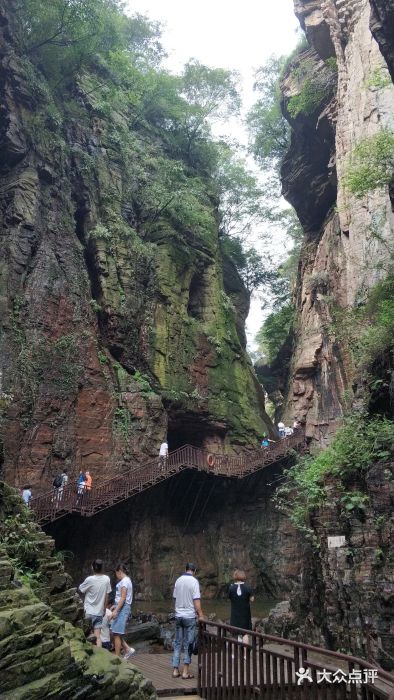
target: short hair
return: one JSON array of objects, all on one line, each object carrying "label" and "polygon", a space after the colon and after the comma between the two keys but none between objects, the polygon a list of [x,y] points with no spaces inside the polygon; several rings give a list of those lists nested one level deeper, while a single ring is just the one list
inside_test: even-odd
[{"label": "short hair", "polygon": [[191,562],[187,562],[186,566],[185,567],[185,571],[191,571],[195,573],[197,569],[196,565],[195,564]]},{"label": "short hair", "polygon": [[127,567],[124,563],[118,563],[115,569],[116,573],[120,571],[127,575],[129,575],[129,571]]},{"label": "short hair", "polygon": [[233,580],[236,581],[243,581],[246,579],[246,575],[244,570],[239,569],[235,569],[233,573]]},{"label": "short hair", "polygon": [[93,571],[96,573],[101,573],[103,566],[103,561],[100,559],[95,559],[94,561],[93,559],[92,565]]}]

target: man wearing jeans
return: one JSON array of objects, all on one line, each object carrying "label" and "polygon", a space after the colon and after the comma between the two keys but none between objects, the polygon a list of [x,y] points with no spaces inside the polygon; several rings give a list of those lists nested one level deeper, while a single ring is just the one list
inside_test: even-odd
[{"label": "man wearing jeans", "polygon": [[200,590],[198,581],[195,577],[196,567],[193,563],[186,563],[185,573],[176,580],[174,588],[173,596],[175,600],[175,610],[176,632],[173,657],[172,662],[174,679],[181,676],[179,669],[181,652],[183,652],[183,665],[182,678],[187,679],[195,677],[188,672],[191,661],[191,652],[194,643],[196,631],[196,615],[199,619],[203,619],[203,613],[201,607],[201,601]]}]

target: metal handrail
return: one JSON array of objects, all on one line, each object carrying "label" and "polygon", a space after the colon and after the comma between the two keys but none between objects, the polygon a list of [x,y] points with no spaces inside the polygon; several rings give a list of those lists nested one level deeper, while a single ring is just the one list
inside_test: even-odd
[{"label": "metal handrail", "polygon": [[[359,700],[361,692],[361,700],[394,700],[394,675],[359,657],[349,655],[297,641],[234,627],[225,624],[200,620],[199,625],[198,668],[198,693],[201,698],[220,700],[226,698],[247,700],[266,696],[271,700],[285,698],[284,694],[292,688],[296,698],[316,699],[321,696],[324,700],[337,699],[337,687],[343,700],[350,694],[351,700]],[[324,657],[339,661],[337,671],[346,675],[343,666],[347,665],[348,674],[372,671],[376,673],[376,683],[372,680],[366,680],[364,685],[356,685],[357,681],[351,682],[350,675],[344,684],[318,679],[324,671],[331,675],[335,668],[325,666]],[[301,667],[309,673],[309,680],[302,685],[298,683],[297,673]],[[292,654],[280,649],[281,646],[292,647]],[[247,634],[247,642],[243,640]]]},{"label": "metal handrail", "polygon": [[163,460],[156,458],[125,472],[99,482],[90,490],[81,490],[77,485],[69,483],[60,489],[54,488],[32,499],[31,504],[39,522],[53,521],[71,512],[76,512],[83,516],[90,516],[156,484],[187,468],[191,468],[228,478],[242,478],[274,463],[293,450],[302,447],[305,442],[304,431],[299,430],[294,434],[281,440],[268,449],[251,451],[241,456],[237,456],[214,453],[189,445],[185,445],[172,452]]}]

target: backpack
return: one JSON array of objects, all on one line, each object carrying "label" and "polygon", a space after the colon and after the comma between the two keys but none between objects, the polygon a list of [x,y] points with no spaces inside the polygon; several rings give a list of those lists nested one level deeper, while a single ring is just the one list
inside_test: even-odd
[{"label": "backpack", "polygon": [[54,480],[53,482],[53,486],[56,488],[60,488],[62,486],[63,482],[62,476],[61,475],[57,475]]}]

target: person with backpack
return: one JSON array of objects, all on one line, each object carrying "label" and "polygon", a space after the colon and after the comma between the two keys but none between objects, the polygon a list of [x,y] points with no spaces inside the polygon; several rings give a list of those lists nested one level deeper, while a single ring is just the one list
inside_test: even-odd
[{"label": "person with backpack", "polygon": [[57,474],[54,479],[53,481],[54,495],[52,499],[52,501],[57,501],[58,503],[62,496],[62,491],[63,481],[62,474]]}]

